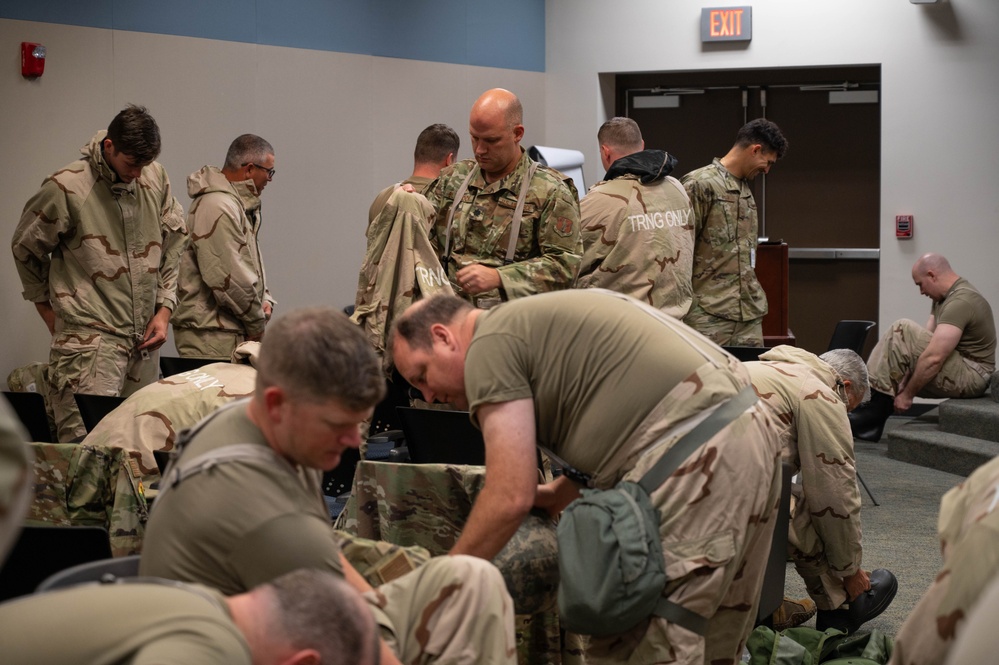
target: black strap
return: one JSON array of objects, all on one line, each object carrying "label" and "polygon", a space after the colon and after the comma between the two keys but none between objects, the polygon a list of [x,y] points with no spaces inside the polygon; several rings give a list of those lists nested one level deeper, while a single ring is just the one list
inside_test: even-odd
[{"label": "black strap", "polygon": [[709,619],[664,598],[660,598],[653,614],[665,619],[669,622],[680,626],[696,634],[703,636],[707,630]]}]

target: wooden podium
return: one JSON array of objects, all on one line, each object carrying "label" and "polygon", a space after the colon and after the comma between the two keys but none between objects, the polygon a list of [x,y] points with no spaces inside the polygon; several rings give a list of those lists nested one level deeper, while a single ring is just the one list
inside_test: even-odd
[{"label": "wooden podium", "polygon": [[788,247],[786,243],[758,245],[755,271],[758,279],[767,296],[768,302],[768,312],[765,316],[762,323],[764,343],[767,348],[783,344],[796,345],[795,337],[789,327],[788,315],[789,289]]}]

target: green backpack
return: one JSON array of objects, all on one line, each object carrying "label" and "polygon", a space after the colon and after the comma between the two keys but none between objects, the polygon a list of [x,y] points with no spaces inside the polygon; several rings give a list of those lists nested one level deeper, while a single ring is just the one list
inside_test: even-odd
[{"label": "green backpack", "polygon": [[807,627],[797,627],[778,632],[764,626],[759,626],[751,634],[747,643],[750,665],[860,665],[883,665],[888,662],[892,652],[893,640],[876,628],[869,634],[848,635],[842,631],[830,627],[823,632]]}]

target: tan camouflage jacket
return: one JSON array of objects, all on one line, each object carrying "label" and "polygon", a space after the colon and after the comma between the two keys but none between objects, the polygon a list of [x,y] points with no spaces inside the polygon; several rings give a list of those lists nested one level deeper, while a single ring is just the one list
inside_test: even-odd
[{"label": "tan camouflage jacket", "polygon": [[635,163],[628,173],[595,184],[580,203],[583,253],[576,288],[605,288],[630,295],[681,320],[690,308],[692,297],[691,275],[694,241],[689,199],[679,181],[666,175],[645,184],[639,162],[645,156],[667,155],[662,151],[646,150],[616,161],[611,169],[622,163]]},{"label": "tan camouflage jacket", "polygon": [[204,330],[222,330],[242,332],[249,336],[259,336],[265,328],[264,301],[274,302],[266,288],[264,268],[258,242],[261,214],[260,200],[251,180],[230,183],[220,170],[211,166],[206,166],[188,177],[188,193],[193,199],[187,221],[191,241],[181,260],[177,307],[171,320],[174,327]]},{"label": "tan camouflage jacket", "polygon": [[857,484],[853,442],[845,401],[837,389],[838,375],[828,364],[809,352],[791,346],[778,346],[760,356],[760,362],[746,362],[754,388],[762,401],[771,409],[783,446],[782,457],[791,463],[800,475],[800,484],[815,532],[822,541],[825,556],[833,572],[843,578],[855,573],[861,566],[862,554],[860,510],[861,500]]},{"label": "tan camouflage jacket", "polygon": [[154,162],[143,169],[139,178],[126,186],[103,159],[101,145],[107,131],[100,131],[81,150],[84,156],[45,179],[39,191],[28,201],[13,236],[12,248],[26,301],[51,303],[59,320],[67,324],[86,326],[131,338],[142,335],[157,306],[176,309],[176,290],[179,259],[188,239],[181,206],[172,195],[169,179],[161,164]]},{"label": "tan camouflage jacket", "polygon": [[377,194],[369,208],[368,219],[368,225],[374,222],[375,218],[380,214],[392,193],[401,185],[411,185],[417,193],[424,194],[433,180],[429,178],[421,176],[411,176],[405,180],[393,184],[383,189]]},{"label": "tan camouflage jacket", "polygon": [[699,305],[711,315],[733,321],[749,321],[763,317],[767,311],[766,295],[757,279],[754,266],[758,237],[757,209],[748,181],[736,178],[726,170],[717,157],[712,164],[693,171],[681,179],[690,199],[695,229],[695,251],[692,277],[694,293]]},{"label": "tan camouflage jacket", "polygon": [[428,237],[427,221],[433,214],[432,208],[423,195],[397,189],[390,196],[379,214],[367,228],[367,249],[360,271],[352,320],[361,326],[372,346],[383,359],[386,371],[390,369],[386,351],[387,339],[394,318],[416,300],[437,293],[454,293]]},{"label": "tan camouflage jacket", "polygon": [[[427,191],[427,197],[435,210],[431,239],[453,285],[458,269],[475,262],[499,270],[503,294],[487,293],[476,296],[480,300],[512,299],[542,292],[572,287],[582,252],[580,232],[578,195],[571,180],[557,171],[544,166],[538,167],[529,189],[513,262],[505,265],[505,258],[510,239],[510,222],[531,160],[524,152],[515,170],[500,181],[487,185],[474,160],[464,160],[444,169]],[[447,221],[454,198],[463,181],[472,169],[476,171],[454,215],[450,256],[445,256]]]}]

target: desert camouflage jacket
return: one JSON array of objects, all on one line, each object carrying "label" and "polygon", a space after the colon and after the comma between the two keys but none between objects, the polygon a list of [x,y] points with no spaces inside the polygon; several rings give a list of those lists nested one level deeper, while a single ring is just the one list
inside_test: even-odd
[{"label": "desert camouflage jacket", "polygon": [[[456,273],[461,267],[475,263],[495,268],[499,271],[505,300],[547,291],[569,288],[573,285],[581,254],[578,194],[571,180],[554,169],[539,165],[530,184],[512,264],[506,264],[505,259],[510,239],[510,225],[531,160],[523,153],[515,170],[499,181],[487,185],[474,160],[464,160],[444,169],[427,191],[427,197],[435,211],[431,238],[452,283],[456,283]],[[446,256],[448,216],[458,190],[468,174],[474,170],[474,174],[455,212],[450,237],[450,251]],[[498,300],[502,295],[486,293],[476,297],[482,300]]]},{"label": "desert camouflage jacket", "polygon": [[44,180],[39,191],[28,201],[13,236],[12,248],[25,299],[34,302],[50,302],[58,318],[66,324],[89,327],[131,338],[142,335],[157,306],[176,309],[176,289],[179,259],[188,239],[181,206],[173,196],[167,175],[160,163],[152,162],[133,183],[124,184],[104,160],[101,145],[107,131],[100,131],[81,150],[84,156]]},{"label": "desert camouflage jacket", "polygon": [[621,292],[643,301],[681,320],[690,308],[692,297],[691,274],[694,243],[692,213],[688,197],[680,183],[669,175],[677,160],[662,150],[645,150],[615,161],[604,180],[593,186],[580,204],[583,250],[577,288],[599,287]]},{"label": "desert camouflage jacket", "polygon": [[747,321],[761,318],[767,311],[766,295],[756,277],[754,264],[758,238],[757,208],[748,182],[730,174],[716,157],[713,163],[685,175],[682,182],[690,198],[695,228],[695,250],[692,277],[694,293],[699,305],[711,315],[733,321]]},{"label": "desert camouflage jacket", "polygon": [[[795,510],[807,509],[810,513],[811,523],[822,543],[827,561],[836,575],[846,577],[855,573],[861,565],[862,555],[860,510],[861,499],[857,483],[853,439],[847,415],[847,404],[837,388],[838,376],[831,366],[809,352],[791,346],[778,346],[760,356],[760,362],[746,362],[754,387],[762,402],[768,406],[777,424],[783,448],[782,455],[800,474],[800,488],[805,501],[795,504]],[[807,544],[801,544],[801,551],[815,551]]]},{"label": "desert camouflage jacket", "polygon": [[188,192],[193,201],[188,214],[187,224],[190,234],[190,242],[181,260],[178,288],[178,305],[171,319],[173,326],[180,328],[238,331],[250,336],[262,334],[265,324],[263,302],[275,303],[266,288],[264,267],[258,241],[261,218],[260,200],[252,181],[229,182],[220,170],[211,166],[206,166],[187,177]]}]

